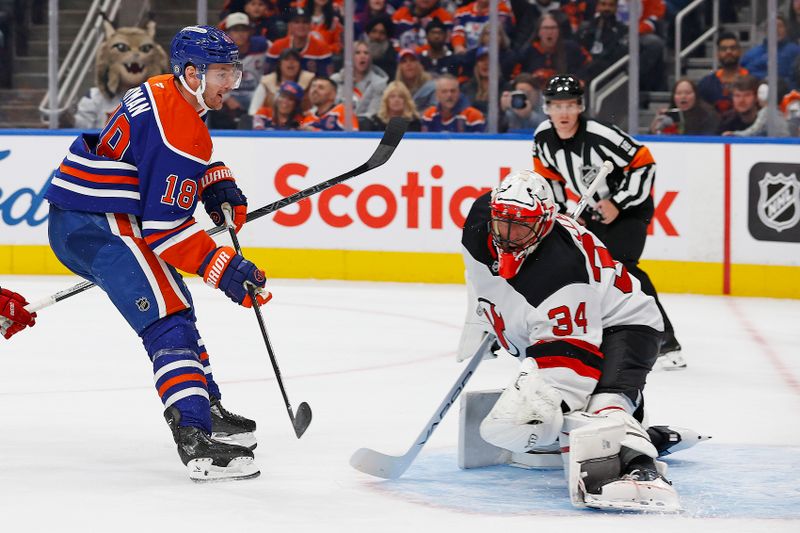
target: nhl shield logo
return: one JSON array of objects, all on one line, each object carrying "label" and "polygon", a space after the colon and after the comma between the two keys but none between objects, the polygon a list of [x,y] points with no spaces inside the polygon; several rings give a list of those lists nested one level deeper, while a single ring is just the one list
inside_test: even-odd
[{"label": "nhl shield logo", "polygon": [[788,175],[782,173],[772,174],[767,172],[758,183],[759,189],[759,196],[757,204],[757,214],[762,223],[766,226],[780,232],[793,227],[800,221],[800,185],[795,172]]},{"label": "nhl shield logo", "polygon": [[136,305],[138,309],[142,312],[145,312],[150,309],[150,304],[149,300],[145,297],[140,297],[140,298],[136,300]]}]

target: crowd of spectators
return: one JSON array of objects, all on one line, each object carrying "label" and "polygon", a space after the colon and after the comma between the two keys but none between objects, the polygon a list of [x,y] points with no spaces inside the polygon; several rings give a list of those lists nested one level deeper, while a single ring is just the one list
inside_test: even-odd
[{"label": "crowd of spectators", "polygon": [[[664,62],[675,13],[687,5],[688,0],[642,0],[640,20],[631,22],[628,0],[499,0],[499,66],[498,101],[490,102],[489,51],[489,0],[356,0],[352,69],[354,130],[381,131],[391,117],[402,116],[411,121],[411,130],[434,132],[486,132],[487,117],[493,105],[498,111],[500,131],[533,131],[546,117],[540,92],[545,82],[555,74],[572,74],[586,84],[628,53],[629,24],[636,24],[639,33],[640,91],[669,91]],[[225,100],[223,109],[209,113],[209,127],[220,129],[261,129],[332,131],[345,129],[343,0],[227,0],[218,24],[238,46],[244,69],[241,85]],[[764,41],[744,51],[735,33],[722,32],[717,36],[719,69],[698,80],[680,79],[672,88],[671,106],[659,110],[650,127],[652,133],[703,135],[760,135],[766,132],[767,115],[764,110],[767,45]],[[780,134],[795,134],[800,115],[800,0],[792,0],[787,15],[778,19],[779,99],[783,116],[778,118]],[[689,34],[702,28],[702,22],[689,17],[686,26]]]},{"label": "crowd of spectators", "polygon": [[[650,127],[651,132],[661,134],[755,136],[766,136],[768,132],[767,99],[771,89],[767,84],[767,39],[744,52],[735,33],[723,32],[717,36],[717,70],[706,75],[697,82],[684,78],[677,81],[672,90],[671,108],[660,109]],[[800,117],[800,30],[797,23],[800,12],[800,0],[792,0],[788,17],[779,16],[776,21],[778,44],[778,80],[776,89],[779,112],[774,119],[776,136],[797,136]]]}]

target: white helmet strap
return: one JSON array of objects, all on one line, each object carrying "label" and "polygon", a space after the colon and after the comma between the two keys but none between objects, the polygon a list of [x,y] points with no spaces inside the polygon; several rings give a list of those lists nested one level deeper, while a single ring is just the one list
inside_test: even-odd
[{"label": "white helmet strap", "polygon": [[189,86],[185,79],[183,73],[179,78],[179,79],[184,88],[195,96],[198,102],[205,112],[212,110],[207,106],[204,100],[203,95],[204,91],[206,87],[205,74],[199,74],[200,84],[197,90],[193,91]]}]

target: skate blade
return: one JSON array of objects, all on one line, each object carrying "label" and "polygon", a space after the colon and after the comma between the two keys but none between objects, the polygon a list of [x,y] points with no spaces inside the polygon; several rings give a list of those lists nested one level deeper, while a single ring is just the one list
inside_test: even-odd
[{"label": "skate blade", "polygon": [[589,493],[584,493],[584,504],[588,507],[605,510],[615,510],[651,513],[677,513],[683,511],[677,496],[672,487],[661,480],[650,482],[643,482],[628,480],[619,480],[604,486],[600,495],[596,495]]},{"label": "skate blade", "polygon": [[685,360],[681,354],[667,353],[669,354],[662,355],[658,357],[657,361],[662,369],[666,371],[674,371],[686,369],[687,365]]},{"label": "skate blade", "polygon": [[683,512],[681,505],[672,505],[661,502],[655,502],[643,500],[640,501],[616,502],[588,499],[584,502],[587,507],[600,510],[619,511],[627,511],[641,513],[652,513],[673,514]]},{"label": "skate blade", "polygon": [[219,433],[211,433],[211,439],[217,442],[242,446],[254,450],[257,446],[257,441],[254,432],[246,432],[244,433],[235,434]]},{"label": "skate blade", "polygon": [[192,481],[200,483],[211,482],[232,481],[250,479],[260,476],[260,471],[251,457],[239,457],[231,460],[226,467],[217,466],[212,464],[213,459],[209,458],[194,459],[188,462],[186,466],[189,472],[189,476]]}]

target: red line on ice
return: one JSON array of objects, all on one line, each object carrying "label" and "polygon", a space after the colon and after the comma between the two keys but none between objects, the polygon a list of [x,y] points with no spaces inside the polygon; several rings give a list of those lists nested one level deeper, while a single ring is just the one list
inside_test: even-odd
[{"label": "red line on ice", "polygon": [[786,366],[781,358],[764,337],[759,332],[755,326],[748,319],[745,313],[740,310],[735,298],[728,298],[729,305],[745,330],[749,333],[751,337],[760,347],[762,352],[785,382],[796,394],[800,395],[800,383],[794,376],[791,369]]}]

